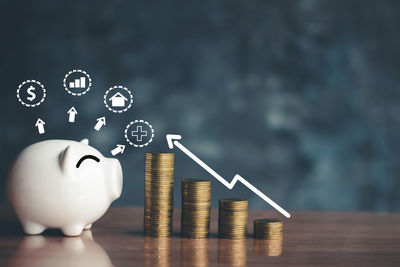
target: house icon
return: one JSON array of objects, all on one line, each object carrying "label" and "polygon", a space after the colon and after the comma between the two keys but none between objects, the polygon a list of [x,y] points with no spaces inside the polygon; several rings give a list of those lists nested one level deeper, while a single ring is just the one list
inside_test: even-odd
[{"label": "house icon", "polygon": [[109,98],[109,101],[111,101],[111,106],[114,107],[124,107],[125,105],[125,101],[129,100],[123,95],[119,92],[113,95],[113,96]]}]

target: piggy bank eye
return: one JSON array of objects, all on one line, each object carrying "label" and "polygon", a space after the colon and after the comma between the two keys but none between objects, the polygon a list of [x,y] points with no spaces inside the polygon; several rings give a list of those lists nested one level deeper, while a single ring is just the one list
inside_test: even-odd
[{"label": "piggy bank eye", "polygon": [[87,159],[91,159],[97,162],[101,161],[100,160],[100,159],[93,155],[86,155],[81,158],[79,160],[76,165],[76,168],[79,168],[82,162]]}]

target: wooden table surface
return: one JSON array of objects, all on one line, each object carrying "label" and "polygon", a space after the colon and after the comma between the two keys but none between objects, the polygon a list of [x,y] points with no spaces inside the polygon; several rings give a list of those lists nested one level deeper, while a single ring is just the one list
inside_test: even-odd
[{"label": "wooden table surface", "polygon": [[90,230],[84,231],[81,237],[63,237],[59,231],[51,230],[39,236],[24,236],[19,224],[8,207],[0,207],[0,266],[142,266],[246,266],[278,265],[283,266],[319,266],[323,265],[340,266],[400,266],[400,214],[380,213],[328,212],[293,212],[291,219],[284,220],[284,228],[283,241],[254,240],[251,235],[252,231],[252,222],[254,218],[280,216],[272,211],[249,211],[248,238],[243,240],[217,239],[217,211],[212,210],[211,237],[206,239],[194,239],[180,238],[179,233],[180,210],[176,209],[174,215],[174,232],[171,238],[152,238],[144,237],[142,232],[143,208],[137,207],[112,207]]}]

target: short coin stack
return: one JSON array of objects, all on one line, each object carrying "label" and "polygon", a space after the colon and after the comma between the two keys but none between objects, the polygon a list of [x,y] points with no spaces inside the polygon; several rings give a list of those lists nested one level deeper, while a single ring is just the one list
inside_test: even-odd
[{"label": "short coin stack", "polygon": [[254,238],[263,239],[268,239],[273,240],[278,239],[282,239],[282,235],[283,223],[282,221],[277,219],[273,219],[261,218],[262,219],[258,219],[254,220]]},{"label": "short coin stack", "polygon": [[174,153],[146,153],[145,158],[145,196],[144,203],[145,201],[144,218],[144,233],[146,236],[161,237],[165,237],[170,236],[172,229],[173,197],[174,160]]},{"label": "short coin stack", "polygon": [[181,233],[183,237],[196,238],[202,238],[207,237],[209,233],[210,223],[210,210],[211,206],[210,197],[210,181],[201,179],[182,179],[182,204],[181,227]]},{"label": "short coin stack", "polygon": [[223,199],[219,200],[219,208],[218,229],[219,237],[223,238],[236,239],[246,238],[247,229],[248,209],[248,201],[243,199],[234,199]]}]

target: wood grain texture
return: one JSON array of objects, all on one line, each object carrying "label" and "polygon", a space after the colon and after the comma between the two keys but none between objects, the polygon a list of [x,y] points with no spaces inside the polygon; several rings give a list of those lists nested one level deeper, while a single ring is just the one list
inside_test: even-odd
[{"label": "wood grain texture", "polygon": [[284,220],[284,230],[283,241],[254,240],[251,236],[253,219],[263,217],[275,217],[280,215],[269,211],[249,211],[248,237],[244,240],[225,240],[217,238],[217,210],[212,210],[211,235],[208,239],[194,239],[180,238],[179,234],[180,210],[176,209],[174,215],[174,233],[172,237],[161,239],[144,237],[142,233],[143,207],[112,207],[101,220],[94,224],[92,230],[86,231],[81,237],[73,238],[63,237],[59,231],[54,230],[46,231],[43,236],[25,236],[9,208],[3,206],[0,210],[0,266],[169,266],[214,266],[218,265],[235,266],[263,266],[267,265],[290,266],[400,266],[400,214],[377,213],[329,212],[293,212],[292,219]]}]

